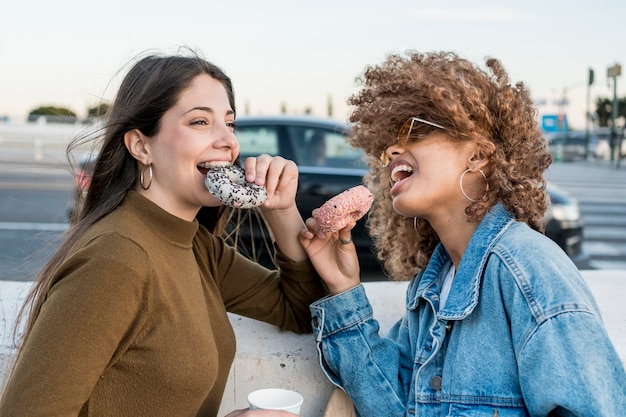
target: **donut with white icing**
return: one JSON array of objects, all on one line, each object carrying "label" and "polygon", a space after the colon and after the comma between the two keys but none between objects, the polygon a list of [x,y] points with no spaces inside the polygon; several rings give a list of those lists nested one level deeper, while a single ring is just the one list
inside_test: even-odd
[{"label": "donut with white icing", "polygon": [[225,205],[237,208],[251,208],[259,206],[267,199],[267,193],[265,188],[256,184],[246,181],[245,176],[245,170],[239,166],[235,165],[224,165],[209,168],[206,175],[205,185],[209,192]]},{"label": "donut with white icing", "polygon": [[359,185],[346,190],[328,200],[319,208],[313,212],[313,218],[315,219],[320,231],[324,233],[333,233],[338,230],[342,229],[351,223],[355,222],[365,215],[369,210],[373,201],[373,195],[365,186]]}]

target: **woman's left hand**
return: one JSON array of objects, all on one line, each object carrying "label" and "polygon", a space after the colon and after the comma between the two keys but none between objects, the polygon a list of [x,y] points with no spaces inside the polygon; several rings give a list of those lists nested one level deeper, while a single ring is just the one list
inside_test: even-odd
[{"label": "woman's left hand", "polygon": [[356,249],[351,236],[355,221],[337,232],[327,234],[319,232],[318,225],[313,217],[306,220],[306,228],[301,231],[298,239],[320,276],[325,282],[331,296],[348,290],[360,284],[360,269]]},{"label": "woman's left hand", "polygon": [[244,162],[244,166],[246,174],[246,180],[265,187],[267,192],[267,199],[260,208],[268,208],[278,210],[292,208],[295,204],[295,199],[298,183],[298,170],[296,164],[292,161],[283,158],[279,156],[272,156],[265,154],[256,157],[248,157]]}]

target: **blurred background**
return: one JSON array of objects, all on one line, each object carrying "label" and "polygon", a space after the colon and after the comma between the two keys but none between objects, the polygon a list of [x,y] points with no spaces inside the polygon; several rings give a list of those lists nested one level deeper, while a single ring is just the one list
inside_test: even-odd
[{"label": "blurred background", "polygon": [[390,53],[402,53],[407,50],[450,50],[478,62],[490,55],[501,59],[511,75],[512,82],[523,81],[530,87],[541,116],[548,116],[546,123],[566,124],[571,129],[585,129],[587,120],[604,126],[613,104],[614,89],[618,98],[626,96],[626,84],[607,75],[610,68],[626,63],[626,25],[626,1],[611,0],[595,3],[578,0],[507,2],[487,0],[470,2],[459,0],[440,2],[416,0],[396,0],[373,2],[351,0],[303,2],[281,0],[253,1],[249,0],[172,2],[163,0],[131,1],[111,0],[94,4],[76,0],[60,0],[52,2],[20,2],[11,0],[2,5],[0,32],[0,121],[18,123],[25,121],[31,112],[51,107],[62,115],[66,110],[80,119],[88,117],[90,110],[110,100],[129,60],[147,51],[170,52],[184,46],[197,50],[224,69],[234,81],[239,114],[310,114],[345,119],[349,111],[345,100],[356,90],[355,79],[367,65],[379,63]]},{"label": "blurred background", "polygon": [[[69,140],[98,126],[96,117],[105,111],[133,59],[142,54],[175,52],[182,47],[192,49],[224,69],[234,82],[239,123],[250,132],[283,132],[277,136],[264,135],[273,148],[294,159],[289,150],[319,131],[337,132],[336,124],[345,124],[350,111],[345,101],[359,88],[355,81],[368,65],[381,63],[389,54],[410,51],[453,51],[478,63],[491,56],[500,59],[508,70],[513,84],[521,80],[529,87],[538,111],[538,120],[555,161],[545,177],[561,191],[552,193],[551,221],[559,223],[551,234],[581,269],[626,269],[626,170],[619,164],[625,156],[626,81],[622,75],[622,64],[626,64],[626,1],[615,0],[593,3],[577,0],[508,2],[498,1],[449,1],[391,0],[384,2],[319,0],[315,2],[230,0],[226,2],[188,0],[184,2],[110,0],[96,4],[73,0],[50,2],[21,2],[10,0],[0,8],[0,280],[30,280],[56,248],[68,226],[68,207],[72,207],[89,160],[82,157],[90,148],[79,148],[71,167],[65,152]],[[333,182],[328,178],[349,178],[335,166],[309,166],[298,160],[301,174],[300,197],[316,203],[353,183]],[[351,181],[357,183],[363,171],[350,169]],[[374,267],[370,279],[382,279],[382,274]],[[243,152],[246,133],[240,129]],[[329,146],[326,157],[336,157]]]}]

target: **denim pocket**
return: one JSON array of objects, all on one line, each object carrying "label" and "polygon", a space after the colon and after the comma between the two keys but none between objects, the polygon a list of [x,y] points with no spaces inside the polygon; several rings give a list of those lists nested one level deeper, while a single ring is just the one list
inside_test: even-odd
[{"label": "denim pocket", "polygon": [[446,417],[530,417],[526,409],[522,407],[496,407],[488,405],[464,405],[456,404],[451,407],[451,411]]}]

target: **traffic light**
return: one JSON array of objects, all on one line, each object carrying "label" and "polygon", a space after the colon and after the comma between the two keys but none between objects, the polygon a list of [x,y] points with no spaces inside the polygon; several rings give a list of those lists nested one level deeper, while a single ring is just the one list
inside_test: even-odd
[{"label": "traffic light", "polygon": [[564,113],[558,113],[560,114],[556,115],[555,122],[556,131],[560,131],[565,132],[569,131],[569,127],[567,115]]},{"label": "traffic light", "polygon": [[594,70],[591,68],[589,68],[588,73],[588,85],[592,85],[594,81]]}]

